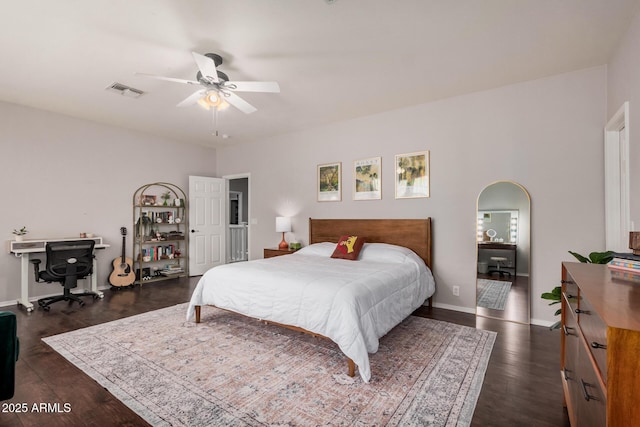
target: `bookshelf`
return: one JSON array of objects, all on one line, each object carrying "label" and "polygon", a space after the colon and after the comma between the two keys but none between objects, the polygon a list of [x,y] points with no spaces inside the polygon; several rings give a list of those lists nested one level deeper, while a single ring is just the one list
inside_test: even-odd
[{"label": "bookshelf", "polygon": [[186,196],[182,189],[173,184],[162,182],[156,182],[143,185],[136,190],[133,195],[133,266],[136,277],[135,284],[151,283],[178,277],[188,277],[188,209]]}]

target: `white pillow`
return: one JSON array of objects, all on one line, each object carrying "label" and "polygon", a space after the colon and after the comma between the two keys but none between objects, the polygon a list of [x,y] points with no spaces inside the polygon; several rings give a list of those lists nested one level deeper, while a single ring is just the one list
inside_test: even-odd
[{"label": "white pillow", "polygon": [[335,249],[336,243],[326,242],[319,243],[313,244],[302,248],[293,253],[298,254],[318,256],[323,256],[330,257]]},{"label": "white pillow", "polygon": [[360,260],[363,261],[386,262],[393,263],[403,263],[409,259],[414,262],[417,255],[412,250],[401,246],[383,243],[365,243],[360,253]]}]

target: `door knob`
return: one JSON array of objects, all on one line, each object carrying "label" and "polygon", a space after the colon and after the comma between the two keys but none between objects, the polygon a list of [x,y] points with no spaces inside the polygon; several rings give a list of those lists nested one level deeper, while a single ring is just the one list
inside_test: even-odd
[{"label": "door knob", "polygon": [[191,229],[191,233],[195,233],[200,231],[199,230]]}]

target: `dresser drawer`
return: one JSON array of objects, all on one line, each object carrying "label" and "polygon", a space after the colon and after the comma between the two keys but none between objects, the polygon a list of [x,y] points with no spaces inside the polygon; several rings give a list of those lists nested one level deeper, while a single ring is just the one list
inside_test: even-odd
[{"label": "dresser drawer", "polygon": [[577,426],[582,427],[601,427],[606,426],[606,413],[607,403],[605,395],[598,380],[598,376],[588,356],[589,349],[582,342],[578,350],[577,367],[577,371],[574,384],[572,384],[574,389],[575,409],[577,413]]},{"label": "dresser drawer", "polygon": [[563,290],[562,295],[564,300],[565,299],[570,308],[573,313],[577,307],[578,309],[579,292],[578,288],[575,282],[569,277],[567,280],[563,281]]},{"label": "dresser drawer", "polygon": [[606,346],[607,342],[606,335],[607,328],[606,325],[595,311],[589,301],[585,298],[581,297],[579,304],[578,322],[590,351],[596,361],[605,385],[607,381],[607,353]]}]

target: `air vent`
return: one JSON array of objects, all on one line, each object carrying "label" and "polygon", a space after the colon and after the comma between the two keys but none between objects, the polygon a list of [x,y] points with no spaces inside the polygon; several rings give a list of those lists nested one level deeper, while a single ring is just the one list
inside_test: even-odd
[{"label": "air vent", "polygon": [[106,90],[116,93],[120,94],[120,95],[132,98],[137,98],[144,94],[144,92],[138,89],[136,89],[120,83],[115,82],[106,88]]}]

